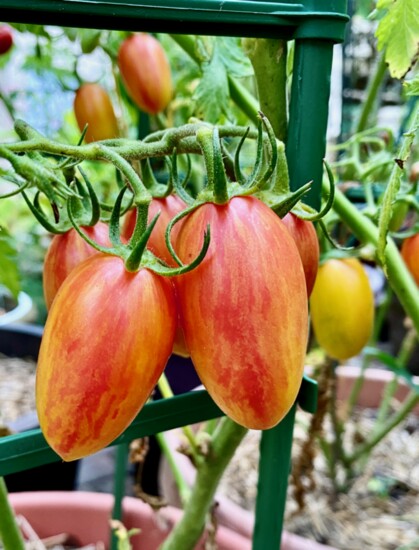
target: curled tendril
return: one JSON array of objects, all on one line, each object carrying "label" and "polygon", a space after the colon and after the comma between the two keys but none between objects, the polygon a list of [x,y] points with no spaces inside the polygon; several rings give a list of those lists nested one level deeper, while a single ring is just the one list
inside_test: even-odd
[{"label": "curled tendril", "polygon": [[245,133],[241,138],[239,143],[236,149],[234,159],[234,166],[235,180],[241,185],[245,185],[246,179],[243,174],[241,170],[240,163],[240,154],[245,141],[250,131],[250,127],[248,127]]},{"label": "curled tendril", "polygon": [[200,200],[200,202],[196,202],[192,205],[179,213],[175,216],[172,219],[167,226],[165,234],[165,239],[166,245],[172,257],[176,263],[180,266],[184,265],[176,253],[173,247],[171,240],[171,233],[174,226],[177,223],[182,219],[195,210],[205,202]]},{"label": "curled tendril", "polygon": [[0,195],[0,200],[3,199],[12,197],[21,193],[26,189],[29,187],[30,183],[31,182],[27,181],[22,184],[20,184],[12,179],[11,178],[11,182],[17,185],[18,187],[12,191],[9,192],[2,195]]}]

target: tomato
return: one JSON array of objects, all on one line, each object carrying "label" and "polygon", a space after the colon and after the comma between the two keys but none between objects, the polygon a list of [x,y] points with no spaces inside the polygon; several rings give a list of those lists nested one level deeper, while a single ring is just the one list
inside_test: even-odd
[{"label": "tomato", "polygon": [[117,138],[119,134],[118,124],[110,97],[103,87],[96,83],[85,83],[77,90],[74,101],[74,111],[77,122],[81,132],[88,123],[88,129],[84,140],[88,143],[101,140]]},{"label": "tomato", "polygon": [[310,300],[311,318],[314,333],[319,344],[330,357],[340,360],[345,360],[358,354],[367,343],[372,332],[374,320],[374,295],[367,275],[360,261],[354,258],[347,258],[343,259],[330,259],[320,266]]},{"label": "tomato", "polygon": [[7,53],[11,48],[13,44],[13,36],[12,31],[10,27],[6,25],[1,25],[0,28],[0,55]]},{"label": "tomato", "polygon": [[40,350],[36,378],[36,400],[40,426],[49,445],[66,461],[74,460],[96,452],[110,443],[128,427],[148,398],[164,369],[172,350],[176,324],[175,320],[176,308],[172,285],[170,281],[143,267],[136,273],[129,273],[119,257],[102,254],[97,254],[79,265],[64,282],[52,306],[46,323]]},{"label": "tomato", "polygon": [[308,332],[308,308],[304,272],[297,248],[284,224],[269,207],[257,199],[250,197],[233,197],[228,203],[222,205],[207,203],[199,207],[185,218],[176,240],[176,250],[182,262],[189,262],[198,252],[202,243],[200,239],[209,223],[211,230],[211,241],[205,258],[197,268],[179,277],[176,282],[185,337],[192,361],[201,380],[214,400],[223,411],[240,425],[255,429],[265,429],[275,426],[288,412],[296,398],[302,379]]},{"label": "tomato", "polygon": [[[171,267],[176,267],[177,265],[166,246],[165,235],[166,229],[168,224],[174,216],[186,208],[185,202],[176,195],[170,195],[163,198],[153,198],[149,208],[148,221],[150,222],[159,211],[160,214],[159,218],[150,236],[147,246],[157,257],[163,260]],[[185,341],[180,319],[179,317],[173,349],[173,353],[185,357],[189,357],[189,353]],[[134,209],[129,211],[126,215],[122,227],[121,234],[127,241],[131,236],[135,227],[136,217],[136,211]],[[175,240],[182,222],[178,222],[174,227],[171,236],[172,240]]]},{"label": "tomato", "polygon": [[129,95],[139,108],[150,114],[155,114],[164,110],[170,101],[173,93],[172,86],[171,69],[166,54],[159,41],[149,34],[141,33],[130,36],[122,42],[118,54],[118,64],[123,82]]},{"label": "tomato", "polygon": [[413,183],[419,181],[419,161],[417,161],[413,163],[410,169],[409,176],[409,181]]},{"label": "tomato", "polygon": [[[77,234],[76,229],[71,229],[67,232],[62,234],[58,234],[53,237],[46,254],[44,262],[43,275],[43,283],[44,295],[47,308],[50,308],[57,292],[64,280],[77,265],[92,255],[98,252]],[[108,225],[102,222],[98,222],[97,224],[91,227],[82,227],[82,229],[91,239],[104,246],[110,246]]]},{"label": "tomato", "polygon": [[417,285],[419,286],[419,233],[405,239],[402,244],[401,249],[401,255],[405,262]]},{"label": "tomato", "polygon": [[[152,251],[157,257],[165,261],[169,266],[176,267],[177,265],[166,246],[165,234],[168,223],[180,212],[186,208],[184,201],[176,195],[170,195],[163,198],[154,198],[149,206],[148,221],[150,222],[159,211],[160,215],[147,244],[148,249]],[[121,235],[128,240],[131,236],[135,227],[136,217],[136,210],[132,209],[126,214],[121,231]],[[172,233],[172,239],[175,239],[180,227],[181,221],[174,226]]]},{"label": "tomato", "polygon": [[291,234],[297,246],[302,262],[306,280],[307,294],[310,297],[317,274],[319,263],[319,244],[316,231],[312,222],[302,220],[290,211],[282,220]]}]

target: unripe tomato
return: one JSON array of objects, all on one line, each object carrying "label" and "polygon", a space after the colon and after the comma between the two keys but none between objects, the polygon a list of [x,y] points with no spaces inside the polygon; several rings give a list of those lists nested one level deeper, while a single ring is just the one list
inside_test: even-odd
[{"label": "unripe tomato", "polygon": [[173,92],[170,66],[166,54],[159,41],[152,36],[144,33],[129,36],[121,45],[118,54],[118,63],[122,79],[129,95],[139,108],[150,114],[155,114],[164,110],[170,101]]},{"label": "unripe tomato", "polygon": [[12,31],[10,27],[6,25],[1,25],[0,28],[0,55],[7,53],[11,48],[13,44],[13,36]]},{"label": "unripe tomato", "polygon": [[77,122],[81,132],[88,123],[88,129],[84,139],[88,143],[108,139],[112,139],[119,136],[118,124],[110,97],[103,87],[96,83],[85,83],[77,90],[74,101],[74,111]]},{"label": "unripe tomato", "polygon": [[78,266],[64,282],[51,308],[46,324],[41,345],[36,376],[36,400],[40,426],[49,445],[66,461],[78,459],[100,450],[110,443],[128,427],[148,398],[164,369],[172,350],[175,327],[176,308],[172,285],[170,281],[144,268],[135,273],[128,272],[119,257],[97,254]]},{"label": "unripe tomato", "polygon": [[[43,287],[45,300],[47,309],[49,309],[62,283],[74,268],[83,261],[92,255],[98,252],[92,247],[72,228],[66,233],[55,235],[52,239],[46,254],[44,262],[43,275]],[[109,228],[104,222],[99,222],[91,227],[82,227],[82,230],[93,240],[99,244],[105,246],[111,246],[109,239]]]},{"label": "unripe tomato", "polygon": [[297,246],[302,262],[306,280],[307,291],[307,295],[310,296],[316,279],[319,263],[319,244],[316,231],[312,222],[302,220],[290,211],[282,220],[291,234]]},{"label": "unripe tomato", "polygon": [[373,328],[374,318],[374,295],[367,275],[360,261],[354,258],[346,258],[344,259],[330,259],[320,266],[310,300],[312,326],[318,343],[330,357],[340,360],[344,360],[357,355],[368,342]]},{"label": "unripe tomato", "polygon": [[402,244],[401,249],[401,255],[405,262],[407,267],[412,275],[417,285],[419,286],[419,233],[405,239]]},{"label": "unripe tomato", "polygon": [[205,258],[197,268],[177,278],[176,283],[185,337],[192,361],[202,382],[218,406],[237,423],[252,429],[266,429],[275,426],[287,413],[295,401],[302,379],[307,340],[308,320],[306,285],[301,261],[296,245],[283,223],[270,208],[255,197],[233,197],[227,204],[220,205],[209,203],[202,205],[185,218],[176,241],[176,250],[182,262],[190,262],[202,247],[202,236],[209,223],[211,230],[211,241]]}]

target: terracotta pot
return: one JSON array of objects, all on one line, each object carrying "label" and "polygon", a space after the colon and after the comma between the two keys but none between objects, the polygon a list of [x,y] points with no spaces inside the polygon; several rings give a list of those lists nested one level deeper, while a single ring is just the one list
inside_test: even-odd
[{"label": "terracotta pot", "polygon": [[[113,506],[113,496],[105,493],[75,492],[30,492],[16,493],[9,495],[10,500],[16,514],[24,516],[29,522],[38,535],[43,538],[62,533],[71,534],[71,539],[81,546],[102,541],[108,549],[109,537],[109,521],[111,517]],[[180,519],[182,512],[172,507],[163,508],[157,515],[146,503],[132,497],[125,497],[123,503],[123,516],[122,521],[127,529],[140,528],[141,532],[131,538],[133,550],[157,550],[175,523]],[[219,550],[251,550],[251,544],[249,539],[222,526],[217,529],[217,542]],[[196,546],[196,550],[204,550],[203,541]]]},{"label": "terracotta pot", "polygon": [[[366,369],[364,377],[364,382],[357,402],[358,406],[365,408],[377,408],[380,404],[385,386],[393,379],[394,375],[391,371],[373,367]],[[336,371],[337,375],[337,400],[344,401],[348,399],[354,383],[361,373],[361,368],[357,366],[339,366]],[[398,388],[394,397],[402,402],[409,392],[409,385],[400,378],[398,379]],[[419,382],[419,377],[416,376],[412,378],[417,385]],[[419,405],[414,410],[415,414],[419,414]]]}]

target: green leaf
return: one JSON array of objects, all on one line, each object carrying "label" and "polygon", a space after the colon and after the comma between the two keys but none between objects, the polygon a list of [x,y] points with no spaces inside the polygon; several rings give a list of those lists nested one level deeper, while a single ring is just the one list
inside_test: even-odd
[{"label": "green leaf", "polygon": [[419,94],[419,74],[417,74],[412,80],[405,82],[404,83],[404,88],[407,96],[418,96]]},{"label": "green leaf", "polygon": [[220,57],[229,75],[236,78],[248,77],[253,75],[253,69],[250,60],[244,52],[237,38],[229,37],[218,37],[216,42],[218,47]]},{"label": "green leaf", "polygon": [[387,12],[379,23],[376,32],[376,36],[378,40],[377,46],[379,50],[385,49],[385,59],[389,66],[390,75],[395,78],[403,78],[410,69],[419,50],[419,4],[418,0],[396,0],[391,3],[386,0],[381,0],[376,7],[381,8],[387,8]]},{"label": "green leaf", "polygon": [[9,234],[4,228],[0,226],[0,284],[5,286],[12,294],[16,299],[20,290],[20,277],[17,265],[17,253],[12,239]]},{"label": "green leaf", "polygon": [[223,113],[227,112],[229,99],[229,90],[227,72],[218,46],[216,43],[210,62],[202,64],[203,75],[194,93],[193,98],[196,103],[196,115],[212,123],[218,123]]}]

